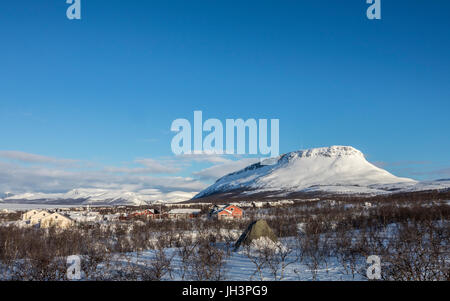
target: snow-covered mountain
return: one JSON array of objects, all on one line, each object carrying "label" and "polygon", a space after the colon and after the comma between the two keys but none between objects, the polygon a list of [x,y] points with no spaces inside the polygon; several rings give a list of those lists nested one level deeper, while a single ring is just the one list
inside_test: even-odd
[{"label": "snow-covered mountain", "polygon": [[411,192],[431,190],[450,190],[450,179],[420,182],[407,178],[400,178],[368,162],[360,151],[350,146],[333,146],[292,152],[270,160],[270,165],[266,162],[254,164],[218,179],[215,183],[199,193],[180,191],[162,192],[157,189],[146,189],[133,192],[119,189],[104,189],[84,188],[74,189],[65,193],[32,193],[14,194],[7,192],[0,194],[0,202],[11,203],[35,204],[80,205],[94,204],[103,205],[143,205],[155,202],[159,203],[180,202],[216,195],[220,197],[227,197],[235,195],[244,196],[253,196],[288,197],[292,194],[301,193],[359,194],[386,194],[396,192]]},{"label": "snow-covered mountain", "polygon": [[122,190],[114,190],[98,189],[85,188],[81,189],[76,189],[69,191],[66,193],[29,193],[19,194],[3,198],[3,202],[20,203],[30,203],[53,204],[82,204],[129,205],[143,205],[158,201],[171,202],[180,202],[190,199],[195,193],[176,191],[163,194],[152,191],[134,192]]},{"label": "snow-covered mountain", "polygon": [[450,182],[442,182],[438,185],[434,182],[418,182],[412,179],[396,177],[387,171],[375,166],[366,160],[362,152],[350,146],[333,146],[292,152],[281,156],[270,165],[258,163],[249,166],[241,170],[227,175],[219,179],[211,186],[197,194],[194,198],[201,198],[220,193],[226,193],[237,190],[241,194],[271,193],[279,195],[300,192],[314,192],[345,193],[352,194],[356,193],[369,194],[389,193],[393,191],[415,191],[433,189],[429,187],[450,187]]}]

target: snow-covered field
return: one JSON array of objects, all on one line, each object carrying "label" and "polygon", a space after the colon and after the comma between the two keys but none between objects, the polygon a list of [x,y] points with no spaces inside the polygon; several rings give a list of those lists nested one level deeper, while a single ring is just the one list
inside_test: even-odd
[{"label": "snow-covered field", "polygon": [[[312,269],[307,259],[300,263],[294,254],[285,259],[289,264],[285,269],[282,281],[342,281],[367,280],[361,273],[352,274],[349,268],[345,269],[339,262],[337,258],[328,258],[327,261],[328,266],[321,266],[317,269]],[[255,264],[247,257],[245,250],[241,249],[236,252],[232,252],[230,257],[225,260],[226,263],[224,277],[222,280],[239,281],[267,281],[280,280],[281,268],[276,274],[276,280],[273,272],[269,267],[265,267],[262,271],[262,278],[256,270]],[[136,265],[145,268],[155,257],[156,251],[152,250],[136,253],[129,253],[115,256],[114,261],[125,270],[127,266]],[[168,257],[172,259],[173,270],[171,275],[168,274],[164,276],[163,280],[182,280],[180,268],[183,264],[180,258],[177,254],[177,248],[170,248],[165,250]],[[360,271],[365,270],[364,259],[362,259],[358,268]]]}]

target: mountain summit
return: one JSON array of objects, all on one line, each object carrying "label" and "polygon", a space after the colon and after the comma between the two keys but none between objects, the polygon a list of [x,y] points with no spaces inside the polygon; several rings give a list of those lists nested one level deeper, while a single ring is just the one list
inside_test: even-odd
[{"label": "mountain summit", "polygon": [[386,190],[395,188],[415,185],[417,181],[407,178],[399,178],[384,170],[375,166],[366,160],[362,152],[350,146],[333,146],[296,151],[285,154],[279,157],[275,164],[269,165],[258,163],[249,166],[241,170],[227,175],[219,179],[211,186],[199,193],[193,198],[200,198],[216,194],[238,190],[248,193],[275,192],[279,193],[308,192],[321,191],[343,193],[375,193],[379,190]]}]

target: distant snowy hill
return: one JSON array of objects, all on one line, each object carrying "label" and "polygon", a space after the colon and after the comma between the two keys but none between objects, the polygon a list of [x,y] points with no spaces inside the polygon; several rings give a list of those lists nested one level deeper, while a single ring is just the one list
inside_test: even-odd
[{"label": "distant snowy hill", "polygon": [[347,194],[374,194],[389,193],[395,191],[417,191],[450,187],[450,181],[418,182],[408,178],[397,177],[386,171],[375,166],[366,160],[362,152],[350,146],[330,146],[332,147],[316,148],[307,150],[291,152],[279,157],[275,164],[267,165],[259,163],[251,165],[239,171],[227,175],[219,179],[211,186],[197,194],[194,198],[200,198],[222,193],[237,191],[241,194],[275,193],[279,195],[300,192],[321,192]]},{"label": "distant snowy hill", "polygon": [[75,189],[65,193],[29,193],[14,195],[3,199],[4,202],[17,203],[30,203],[53,204],[83,204],[128,205],[146,205],[157,201],[172,202],[180,202],[190,199],[195,193],[176,191],[165,194],[163,199],[155,199],[153,195],[149,193],[141,193],[119,190],[91,189]]}]

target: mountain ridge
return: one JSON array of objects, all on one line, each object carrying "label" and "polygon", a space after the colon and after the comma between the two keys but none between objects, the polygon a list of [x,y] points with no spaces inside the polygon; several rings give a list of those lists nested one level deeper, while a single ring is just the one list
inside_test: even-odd
[{"label": "mountain ridge", "polygon": [[350,146],[331,146],[290,152],[263,162],[252,164],[240,170],[228,174],[220,178],[213,184],[200,192],[173,191],[164,193],[151,190],[133,192],[121,189],[76,188],[64,193],[42,193],[36,192],[13,195],[6,191],[0,199],[0,203],[95,205],[147,205],[157,202],[166,203],[185,202],[191,200],[210,199],[216,196],[220,199],[237,198],[295,198],[299,196],[326,195],[374,195],[398,193],[412,193],[422,191],[448,191],[450,187],[450,179],[441,179],[433,181],[417,181],[412,179],[397,177],[385,170],[378,167],[367,161],[362,152]]},{"label": "mountain ridge", "polygon": [[276,159],[274,164],[268,165],[257,163],[219,178],[215,183],[196,195],[193,199],[199,199],[219,193],[225,193],[239,190],[241,194],[281,193],[320,192],[346,194],[372,194],[389,193],[393,191],[418,191],[437,188],[445,188],[450,185],[445,181],[437,185],[432,181],[419,182],[413,179],[398,177],[368,162],[362,152],[351,146],[331,146],[290,152],[282,155]]},{"label": "mountain ridge", "polygon": [[[163,201],[159,199],[153,199],[151,195],[141,194],[141,193],[124,190],[112,190],[92,188],[76,188],[64,193],[26,193],[14,195],[0,199],[0,202],[9,203],[30,203],[53,204],[73,204],[86,205],[90,204],[107,205],[146,205],[157,202]],[[189,199],[193,196],[193,193],[178,191],[175,191],[164,194],[167,203],[174,202],[180,202]]]}]

